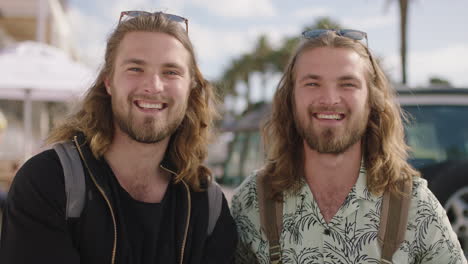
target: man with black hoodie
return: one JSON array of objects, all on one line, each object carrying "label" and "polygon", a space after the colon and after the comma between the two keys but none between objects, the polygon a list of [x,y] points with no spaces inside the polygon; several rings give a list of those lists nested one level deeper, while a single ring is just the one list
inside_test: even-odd
[{"label": "man with black hoodie", "polygon": [[211,173],[203,164],[213,118],[215,114],[212,88],[199,71],[188,35],[188,20],[182,17],[159,12],[127,11],[121,13],[119,24],[108,39],[104,65],[95,83],[88,91],[79,110],[53,131],[48,139],[49,143],[70,142],[78,150],[85,173],[86,197],[84,208],[78,218],[66,217],[66,195],[63,170],[57,153],[53,150],[44,151],[27,161],[17,174],[11,187],[4,214],[0,250],[0,263],[68,263],[230,263],[237,243],[236,228],[223,195],[221,210],[212,231],[207,229],[210,208],[206,189],[211,185]]}]

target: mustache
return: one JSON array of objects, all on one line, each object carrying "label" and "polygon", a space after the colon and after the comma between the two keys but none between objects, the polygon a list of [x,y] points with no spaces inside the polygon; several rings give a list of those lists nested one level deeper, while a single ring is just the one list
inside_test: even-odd
[{"label": "mustache", "polygon": [[158,101],[166,103],[171,102],[171,99],[165,96],[159,95],[129,95],[128,97],[128,101],[131,102],[135,100],[143,100],[154,101]]},{"label": "mustache", "polygon": [[345,114],[349,112],[347,108],[342,106],[317,106],[309,105],[307,109],[308,113],[312,115],[313,113],[320,112],[334,112],[341,113]]}]

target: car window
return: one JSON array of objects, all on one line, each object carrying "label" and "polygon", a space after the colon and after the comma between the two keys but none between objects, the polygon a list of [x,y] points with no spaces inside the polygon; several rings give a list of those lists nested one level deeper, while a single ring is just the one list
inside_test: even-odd
[{"label": "car window", "polygon": [[405,126],[406,140],[412,149],[410,162],[417,168],[450,160],[459,160],[468,158],[468,106],[426,106],[403,106],[404,110],[409,114],[409,123]]}]

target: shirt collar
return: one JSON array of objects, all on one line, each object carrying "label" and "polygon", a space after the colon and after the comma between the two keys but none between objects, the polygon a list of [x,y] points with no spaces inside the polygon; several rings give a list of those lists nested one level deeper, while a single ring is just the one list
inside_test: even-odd
[{"label": "shirt collar", "polygon": [[[348,197],[354,197],[359,200],[364,200],[374,202],[382,196],[382,195],[377,196],[371,193],[367,186],[367,171],[364,164],[364,158],[361,159],[361,164],[358,178],[355,184],[351,189],[350,194],[349,192]],[[300,192],[309,192],[309,188],[305,179],[306,178],[301,178],[301,183],[302,187]]]},{"label": "shirt collar", "polygon": [[380,197],[376,196],[370,192],[367,186],[367,171],[364,165],[364,161],[362,159],[358,178],[355,184],[351,190],[351,192],[354,192],[356,198],[359,199],[370,201],[374,201]]}]

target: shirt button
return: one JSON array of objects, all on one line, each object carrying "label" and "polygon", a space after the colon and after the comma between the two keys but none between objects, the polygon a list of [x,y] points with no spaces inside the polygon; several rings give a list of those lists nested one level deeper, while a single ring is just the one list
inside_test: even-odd
[{"label": "shirt button", "polygon": [[325,235],[330,235],[330,230],[329,229],[325,229],[324,232]]}]

